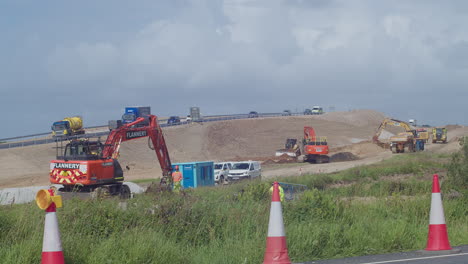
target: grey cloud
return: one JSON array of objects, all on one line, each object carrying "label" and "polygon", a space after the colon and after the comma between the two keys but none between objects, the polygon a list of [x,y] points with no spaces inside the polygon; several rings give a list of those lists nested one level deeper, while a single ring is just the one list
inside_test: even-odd
[{"label": "grey cloud", "polygon": [[461,41],[449,46],[442,48],[437,51],[437,56],[447,67],[457,69],[468,69],[468,41]]},{"label": "grey cloud", "polygon": [[[21,102],[25,90],[30,90],[29,104],[36,103],[41,109],[41,122],[37,122],[36,132],[48,129],[50,120],[71,114],[83,113],[87,124],[105,123],[107,119],[119,118],[125,105],[151,105],[157,115],[186,114],[189,106],[199,105],[204,113],[247,112],[251,110],[271,112],[310,106],[317,103],[343,110],[354,108],[373,108],[401,118],[429,119],[433,122],[450,122],[442,112],[428,106],[427,101],[436,100],[434,92],[444,88],[450,91],[442,98],[447,102],[461,103],[460,98],[466,98],[468,44],[467,17],[457,7],[432,1],[279,1],[243,1],[182,1],[158,5],[151,2],[136,3],[132,10],[142,11],[142,18],[128,14],[125,19],[106,21],[106,14],[100,12],[94,17],[82,10],[73,15],[73,19],[65,19],[73,30],[67,32],[67,25],[53,26],[56,20],[49,22],[56,33],[48,33],[44,30],[34,38],[35,45],[21,45],[13,52],[15,45],[3,45],[2,55],[15,63],[1,62],[0,67],[7,76],[0,81],[3,94],[1,110],[14,108],[17,113],[27,115],[30,108],[17,107]],[[109,6],[108,13],[124,14],[124,4],[119,2]],[[93,32],[88,25],[97,21],[103,22]],[[463,114],[449,118],[468,122]],[[223,95],[230,99],[219,103],[216,99]],[[31,27],[20,32],[32,32],[37,28]],[[26,39],[18,36],[10,36],[10,40]],[[18,134],[14,129],[3,133]],[[415,104],[416,97],[424,103]],[[81,26],[80,20],[89,21]],[[23,52],[28,55],[16,56]]]}]

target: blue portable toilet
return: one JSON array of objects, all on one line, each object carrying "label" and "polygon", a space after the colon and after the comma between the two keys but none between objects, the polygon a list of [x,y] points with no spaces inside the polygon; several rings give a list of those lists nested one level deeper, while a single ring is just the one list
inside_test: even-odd
[{"label": "blue portable toilet", "polygon": [[183,188],[194,188],[202,186],[215,186],[214,175],[214,162],[210,161],[206,161],[202,162],[175,163],[172,164],[173,170],[177,164],[179,166],[179,170],[182,174],[183,179],[182,184]]}]

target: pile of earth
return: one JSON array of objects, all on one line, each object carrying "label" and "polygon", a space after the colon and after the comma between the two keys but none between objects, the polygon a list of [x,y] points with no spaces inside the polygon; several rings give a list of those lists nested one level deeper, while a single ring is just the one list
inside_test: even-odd
[{"label": "pile of earth", "polygon": [[[289,158],[281,158],[275,157],[276,150],[284,148],[285,140],[289,138],[302,139],[304,126],[313,126],[318,136],[326,136],[331,149],[356,145],[371,140],[376,129],[385,117],[382,113],[369,110],[354,110],[347,112],[334,112],[321,115],[255,118],[185,125],[162,128],[172,162],[215,161],[255,160],[267,163],[272,162],[296,162]],[[49,162],[56,158],[55,144],[47,144],[11,149],[0,149],[0,164],[2,168],[0,175],[0,188],[19,186],[45,185],[49,183]],[[120,149],[120,163],[124,169],[126,181],[147,178],[159,178],[162,172],[154,150],[149,149],[147,137],[123,143]],[[339,152],[349,151],[357,155],[368,154],[367,147],[358,147],[355,152],[350,148]]]},{"label": "pile of earth", "polygon": [[338,162],[349,161],[358,160],[359,158],[359,157],[350,152],[338,152],[340,153],[333,154],[330,158],[330,162]]},{"label": "pile of earth", "polygon": [[280,156],[272,156],[252,157],[241,157],[237,156],[229,161],[242,161],[253,160],[258,161],[263,165],[276,164],[291,163],[295,163],[297,162],[297,158],[286,155],[288,154],[284,154]]}]

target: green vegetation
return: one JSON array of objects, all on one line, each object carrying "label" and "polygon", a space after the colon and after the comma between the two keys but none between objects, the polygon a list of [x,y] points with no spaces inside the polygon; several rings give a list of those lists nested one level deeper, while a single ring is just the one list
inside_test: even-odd
[{"label": "green vegetation", "polygon": [[[251,181],[228,186],[205,188],[187,191],[183,194],[163,193],[151,193],[123,202],[116,199],[94,200],[70,200],[64,202],[64,208],[57,209],[66,263],[262,263],[268,225],[270,201],[268,190],[271,182]],[[466,152],[452,156],[432,155],[421,153],[400,155],[375,165],[354,168],[340,173],[277,179],[282,182],[305,184],[310,188],[297,199],[283,202],[283,212],[290,258],[293,262],[400,251],[424,249],[426,243],[430,204],[432,174],[436,172],[446,177],[441,178],[443,194],[454,190],[464,191],[458,187],[460,174],[466,170]],[[42,249],[42,235],[44,224],[44,212],[32,204],[0,207],[0,258],[3,263],[39,263]],[[468,244],[468,194],[444,197],[444,207],[451,245]]]},{"label": "green vegetation", "polygon": [[468,188],[468,144],[463,143],[468,141],[468,137],[464,137],[460,140],[460,144],[462,144],[462,149],[460,152],[453,154],[451,162],[449,166],[448,182],[452,188],[456,189],[460,191],[466,191]]}]

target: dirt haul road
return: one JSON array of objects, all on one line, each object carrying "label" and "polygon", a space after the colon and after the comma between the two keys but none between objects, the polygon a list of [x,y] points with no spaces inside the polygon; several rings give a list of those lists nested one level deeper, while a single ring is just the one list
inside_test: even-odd
[{"label": "dirt haul road", "polygon": [[[382,113],[369,110],[356,110],[347,112],[335,112],[317,116],[300,116],[265,118],[256,118],[186,125],[163,128],[172,162],[183,162],[211,160],[216,161],[223,161],[249,159],[265,160],[273,155],[277,149],[283,148],[286,138],[303,138],[303,126],[313,126],[318,135],[327,137],[332,154],[339,152],[350,152],[359,157],[359,160],[332,163],[328,164],[292,164],[285,168],[279,168],[275,166],[264,165],[263,177],[286,176],[320,172],[324,173],[336,171],[360,165],[375,163],[392,156],[389,150],[384,150],[369,142],[375,131],[385,117]],[[48,185],[49,161],[55,159],[56,153],[55,144],[42,145],[0,150],[0,188]],[[162,173],[154,151],[148,148],[148,139],[145,138],[122,143],[119,160],[124,169],[126,181],[148,178],[158,178]],[[449,144],[428,144],[428,151],[452,152],[459,148],[456,138],[468,134],[467,127],[452,126],[448,128]]]}]

